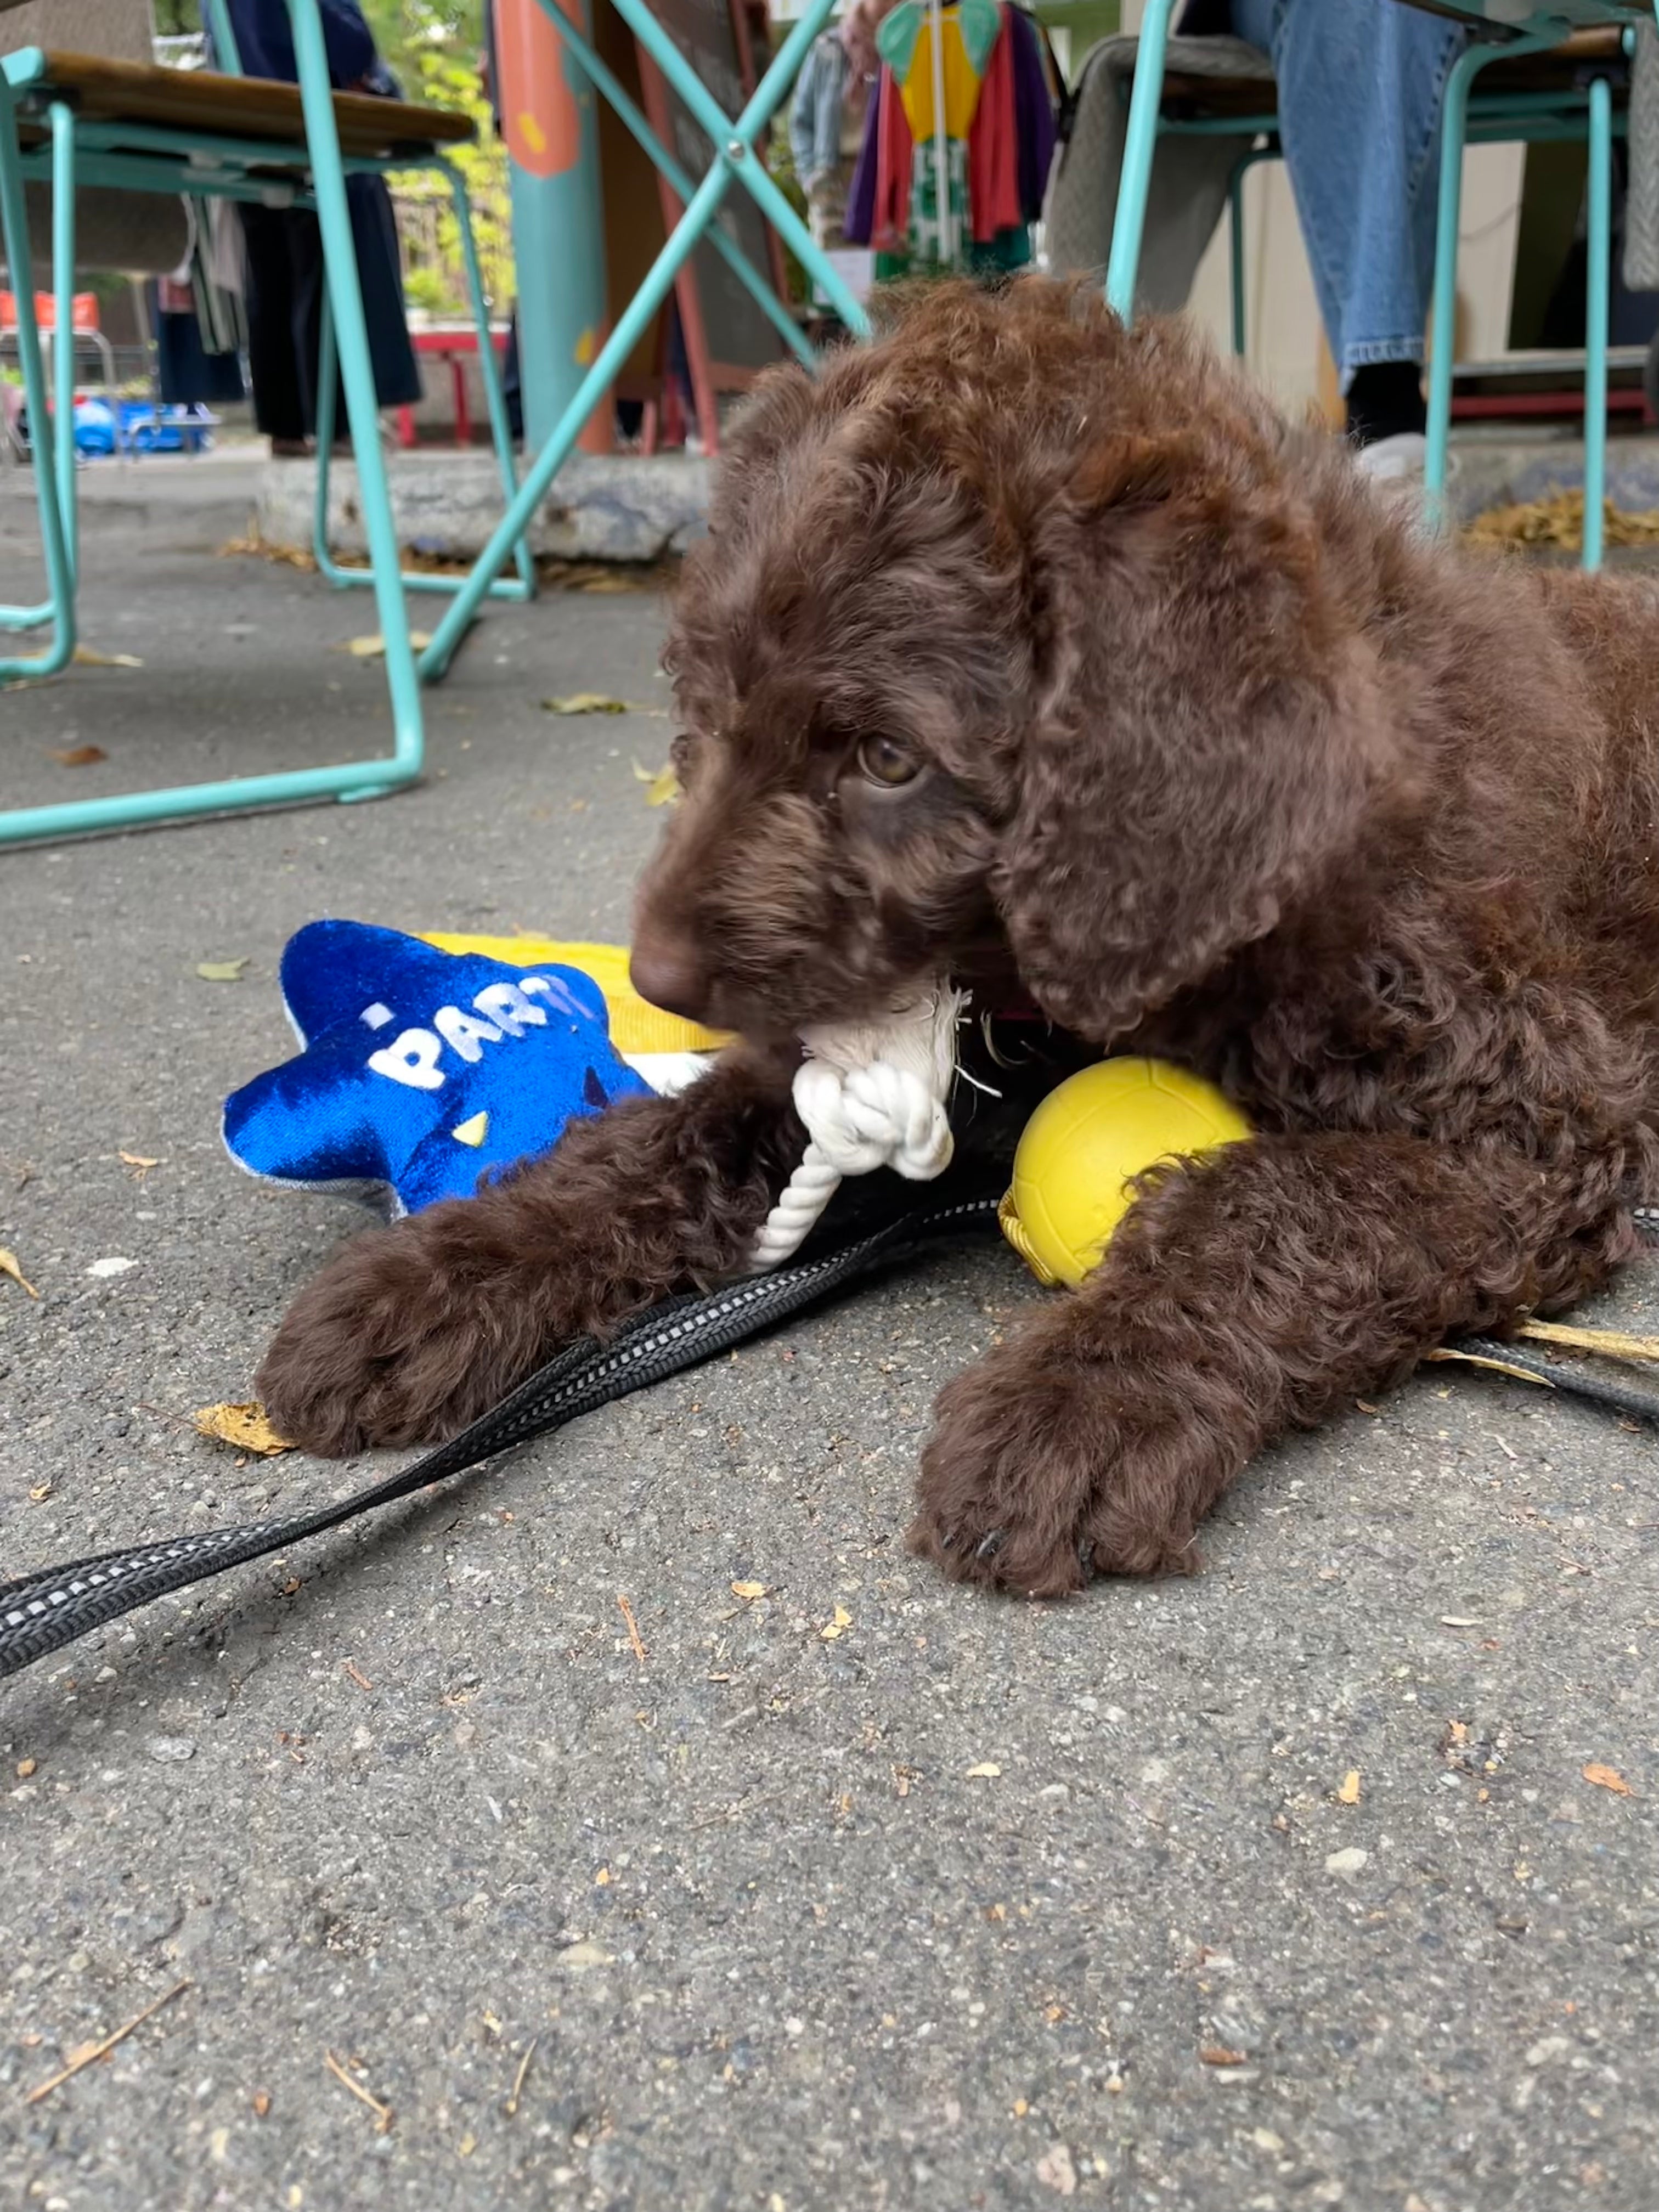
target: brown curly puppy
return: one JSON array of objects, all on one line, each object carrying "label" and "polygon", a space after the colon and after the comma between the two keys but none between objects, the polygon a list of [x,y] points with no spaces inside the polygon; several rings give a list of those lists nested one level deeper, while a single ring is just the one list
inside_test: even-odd
[{"label": "brown curly puppy", "polygon": [[1445,1335],[1567,1305],[1630,1251],[1629,1206],[1654,1169],[1659,960],[1659,604],[1646,586],[1479,564],[1386,510],[1323,433],[1290,426],[1177,325],[1122,327],[1085,293],[1033,280],[1000,295],[933,288],[875,345],[766,380],[730,446],[708,541],[687,564],[671,638],[686,794],[641,890],[635,962],[646,994],[751,1039],[686,1097],[635,1103],[572,1128],[549,1161],[348,1247],[295,1303],[260,1373],[279,1426],[319,1451],[442,1435],[493,1401],[563,1338],[735,1266],[804,1139],[787,1102],[797,1026],[874,1011],[914,979],[950,969],[995,1005],[1019,996],[1097,1046],[1159,1051],[1218,1079],[1255,1119],[1259,1140],[1164,1176],[1142,1195],[1083,1292],[1051,1303],[941,1395],[912,1541],[954,1574],[1054,1594],[1085,1574],[1188,1565],[1199,1519],[1260,1446],[1400,1376]]}]

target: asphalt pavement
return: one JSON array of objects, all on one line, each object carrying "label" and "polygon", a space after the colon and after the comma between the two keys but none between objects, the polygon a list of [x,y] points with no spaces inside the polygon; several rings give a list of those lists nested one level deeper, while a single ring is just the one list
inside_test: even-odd
[{"label": "asphalt pavement", "polygon": [[[1632,1424],[1507,1379],[1447,1365],[1263,1461],[1209,1524],[1201,1576],[1039,1607],[945,1587],[902,1548],[915,1455],[933,1390],[1041,1293],[1000,1245],[948,1254],[372,1522],[156,1604],[0,1686],[0,2190],[29,2212],[514,2206],[670,2212],[1087,2205],[1218,2212],[1493,2212],[1659,2203],[1659,1874],[1654,1860],[1659,1440]],[[362,1209],[247,1180],[220,1147],[222,1098],[291,1048],[275,976],[285,939],[325,914],[414,928],[617,938],[657,821],[639,775],[666,757],[658,592],[564,590],[486,615],[429,705],[430,778],[404,797],[9,852],[0,860],[0,1238],[40,1297],[0,1274],[0,1557],[4,1571],[331,1497],[379,1465],[245,1457],[194,1432],[194,1408],[240,1398],[283,1306]],[[192,499],[89,508],[84,634],[95,652],[137,659],[0,696],[0,803],[372,754],[387,731],[379,669],[343,648],[374,627],[370,598],[221,547],[238,529],[244,487],[228,469]],[[34,592],[17,480],[0,489],[0,590]],[[1659,1267],[1631,1274],[1602,1316],[1659,1329]],[[586,690],[636,703],[626,715],[555,717],[539,702]],[[161,2000],[107,2056],[52,2077]]]}]

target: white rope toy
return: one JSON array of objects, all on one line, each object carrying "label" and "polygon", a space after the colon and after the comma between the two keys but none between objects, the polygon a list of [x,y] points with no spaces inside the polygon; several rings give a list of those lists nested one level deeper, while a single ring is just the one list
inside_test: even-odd
[{"label": "white rope toy", "polygon": [[949,1164],[954,1146],[945,1108],[956,1066],[956,1036],[963,996],[941,983],[900,1006],[883,1023],[809,1029],[801,1033],[807,1056],[793,1079],[793,1101],[811,1139],[801,1161],[758,1232],[748,1263],[749,1273],[766,1272],[793,1255],[817,1221],[843,1178],[888,1165],[909,1181],[931,1181]]}]

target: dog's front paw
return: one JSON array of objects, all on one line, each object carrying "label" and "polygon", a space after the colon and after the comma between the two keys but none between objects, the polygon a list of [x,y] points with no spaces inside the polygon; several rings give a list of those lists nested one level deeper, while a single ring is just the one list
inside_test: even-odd
[{"label": "dog's front paw", "polygon": [[531,1297],[516,1296],[510,1272],[485,1276],[449,1249],[446,1206],[363,1237],[344,1248],[300,1294],[284,1317],[258,1372],[255,1383],[272,1424],[289,1441],[322,1456],[342,1456],[368,1446],[432,1443],[457,1433],[537,1365],[544,1321]]},{"label": "dog's front paw", "polygon": [[1191,1521],[1178,1468],[1158,1447],[1156,1431],[1122,1410],[1120,1374],[1069,1346],[1066,1329],[1045,1318],[954,1380],[936,1401],[934,1429],[922,1452],[916,1516],[908,1533],[909,1547],[957,1579],[982,1581],[1043,1598],[1073,1593],[1095,1573],[1151,1573],[1190,1567]]}]

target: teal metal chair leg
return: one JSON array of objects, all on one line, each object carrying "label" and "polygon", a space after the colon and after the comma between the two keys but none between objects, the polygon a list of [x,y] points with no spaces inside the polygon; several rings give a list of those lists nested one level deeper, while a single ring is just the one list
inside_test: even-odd
[{"label": "teal metal chair leg", "polygon": [[1587,570],[1599,569],[1604,558],[1604,502],[1605,499],[1611,226],[1612,92],[1607,77],[1596,77],[1589,87],[1586,334],[1584,416],[1584,514],[1582,565]]},{"label": "teal metal chair leg", "polygon": [[[459,172],[449,161],[436,162],[450,186],[456,210],[489,416],[505,497],[510,502],[518,489],[510,428],[491,337],[467,190]],[[333,558],[328,539],[329,490],[331,454],[335,434],[337,357],[331,307],[325,297],[321,315],[316,434],[317,455],[313,511],[313,552],[319,573],[337,588],[372,584],[373,569],[344,567]],[[517,576],[492,580],[491,597],[522,602],[534,595],[536,569],[526,537],[521,536],[514,551]],[[465,579],[410,570],[399,572],[404,589],[453,595]]]},{"label": "teal metal chair leg", "polygon": [[[449,183],[457,217],[472,315],[478,335],[480,373],[504,496],[509,504],[517,492],[518,479],[509,420],[500,368],[490,335],[489,313],[477,247],[470,197],[462,173],[452,162],[445,161],[440,165]],[[533,596],[537,582],[534,560],[526,535],[521,534],[514,549],[520,592],[503,580],[495,580],[500,595],[527,599]]]},{"label": "teal metal chair leg", "polygon": [[[708,229],[733,177],[738,177],[767,213],[772,214],[764,173],[751,155],[751,142],[779,102],[831,11],[834,0],[810,0],[738,118],[720,118],[720,159],[693,192],[679,221],[575,392],[420,659],[421,674],[429,679],[441,675],[493,578],[508,558],[594,408],[610,387],[685,262]],[[774,222],[855,337],[868,336],[868,320],[775,187],[769,189],[784,210]],[[700,118],[713,101],[640,0],[613,0],[616,6]],[[686,78],[698,88],[693,100]]]},{"label": "teal metal chair leg", "polygon": [[1247,157],[1236,165],[1229,182],[1230,222],[1229,226],[1231,350],[1235,357],[1243,358],[1247,351],[1243,179],[1250,161]]},{"label": "teal metal chair leg", "polygon": [[1132,319],[1152,160],[1157,137],[1164,70],[1164,59],[1172,0],[1146,0],[1141,23],[1106,284],[1107,304],[1126,322]]},{"label": "teal metal chair leg", "polygon": [[1253,146],[1237,161],[1229,181],[1229,221],[1231,349],[1234,356],[1243,358],[1247,349],[1246,283],[1243,179],[1251,169],[1267,161],[1283,160],[1283,151],[1275,130],[1270,130],[1265,142]]},{"label": "teal metal chair leg", "polygon": [[[424,738],[421,704],[384,456],[380,437],[378,406],[327,62],[317,0],[287,0],[294,41],[315,198],[324,246],[328,295],[339,356],[374,586],[394,726],[394,757],[337,792],[343,799],[377,796],[415,779],[422,765]],[[332,380],[322,386],[331,408]]]},{"label": "teal metal chair leg", "polygon": [[1456,283],[1463,158],[1467,137],[1470,89],[1476,74],[1493,59],[1549,50],[1560,43],[1560,28],[1553,28],[1498,44],[1469,46],[1457,59],[1448,77],[1443,106],[1427,415],[1427,444],[1425,469],[1425,516],[1435,527],[1444,527],[1448,518],[1445,492],[1448,471],[1453,374],[1455,353]]},{"label": "teal metal chair leg", "polygon": [[[21,373],[31,434],[32,459],[50,599],[40,608],[4,610],[5,629],[31,628],[49,621],[53,630],[50,644],[37,655],[0,660],[0,681],[52,676],[70,663],[75,647],[75,580],[55,480],[46,377],[33,304],[31,253],[15,106],[0,84],[0,235],[3,236],[8,266],[14,270]],[[0,840],[6,817],[0,816]]]},{"label": "teal metal chair leg", "polygon": [[[52,335],[53,382],[52,447],[66,553],[73,579],[79,580],[78,500],[74,416],[75,349],[73,319],[75,278],[75,117],[66,102],[53,102],[50,112],[53,167],[52,225],[55,325]],[[113,403],[118,424],[119,402]]]},{"label": "teal metal chair leg", "polygon": [[[424,753],[421,705],[378,428],[374,389],[317,0],[289,0],[331,301],[341,342],[342,367],[370,547],[394,724],[394,752],[388,757],[0,813],[0,845],[136,826],[148,823],[329,798],[345,800],[378,796],[415,781]],[[0,200],[9,252],[27,267],[27,226],[13,118],[6,100],[0,96]],[[54,644],[60,666],[73,649],[72,586],[49,468],[36,467],[43,486],[42,522],[54,587],[69,625]],[[30,403],[32,420],[45,422],[46,410],[37,346]],[[13,670],[0,665],[0,674],[48,672],[40,666]],[[20,325],[29,309],[20,299]]]}]

